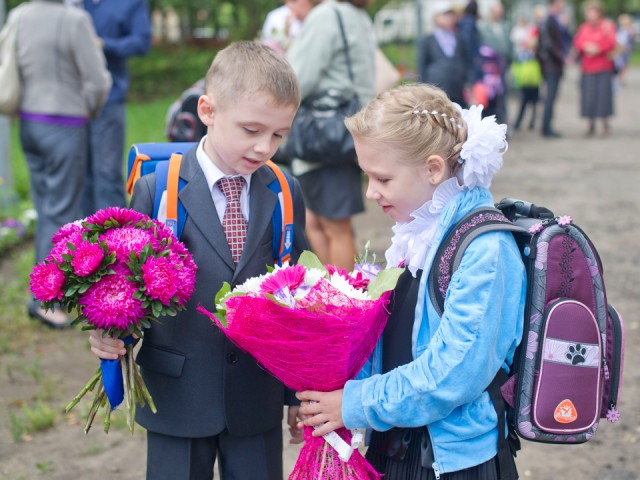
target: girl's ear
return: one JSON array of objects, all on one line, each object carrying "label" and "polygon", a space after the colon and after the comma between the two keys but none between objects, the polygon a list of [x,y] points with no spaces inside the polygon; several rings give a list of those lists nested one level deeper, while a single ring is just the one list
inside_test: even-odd
[{"label": "girl's ear", "polygon": [[449,178],[451,176],[449,167],[444,159],[439,155],[430,155],[426,160],[425,165],[427,177],[430,183],[434,185],[438,185]]},{"label": "girl's ear", "polygon": [[209,96],[205,94],[200,96],[198,100],[197,109],[198,115],[203,124],[210,128],[213,124],[213,120],[215,113],[215,109],[213,99]]}]

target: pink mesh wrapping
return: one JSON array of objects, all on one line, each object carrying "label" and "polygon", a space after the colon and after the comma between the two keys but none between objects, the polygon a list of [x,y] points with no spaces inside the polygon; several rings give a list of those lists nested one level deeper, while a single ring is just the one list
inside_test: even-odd
[{"label": "pink mesh wrapping", "polygon": [[[252,355],[264,368],[294,391],[314,390],[327,392],[342,388],[346,382],[358,373],[373,350],[385,326],[389,313],[386,308],[391,292],[386,292],[377,300],[359,300],[350,298],[322,279],[293,310],[256,294],[231,297],[226,300],[228,328],[223,327],[215,316],[200,307],[201,312],[207,314],[236,345]],[[348,463],[342,462],[333,448],[321,437],[314,437],[305,429],[306,442],[300,453],[290,480],[376,479],[381,478],[356,449]],[[350,444],[351,433],[346,429],[340,429],[336,432]]]},{"label": "pink mesh wrapping", "polygon": [[[288,480],[377,480],[382,478],[356,449],[348,462],[342,462],[339,458],[337,452],[321,437],[313,437],[311,433],[313,429],[305,426],[305,443],[300,452],[292,473]],[[351,432],[345,428],[341,428],[335,431],[349,444],[351,440]]]},{"label": "pink mesh wrapping", "polygon": [[226,300],[228,328],[223,327],[215,316],[203,309],[198,310],[208,315],[237,346],[250,354],[268,371],[290,388],[296,391],[310,390],[331,391],[342,388],[347,381],[355,376],[362,367],[371,353],[384,328],[388,317],[387,304],[391,292],[387,292],[377,300],[360,300],[348,298],[327,282],[322,281],[293,309],[280,305],[265,297],[254,295],[232,297]]}]

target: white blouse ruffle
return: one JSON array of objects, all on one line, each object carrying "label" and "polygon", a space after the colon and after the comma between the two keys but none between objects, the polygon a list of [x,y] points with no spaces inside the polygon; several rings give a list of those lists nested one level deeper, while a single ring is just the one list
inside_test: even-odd
[{"label": "white blouse ruffle", "polygon": [[466,188],[460,185],[457,178],[453,177],[439,185],[434,192],[433,198],[411,213],[411,220],[397,224],[392,228],[393,234],[390,246],[385,253],[386,261],[388,266],[397,266],[403,262],[415,278],[417,275],[417,271],[423,268],[427,255],[430,250],[439,222],[441,212],[450,200]]}]

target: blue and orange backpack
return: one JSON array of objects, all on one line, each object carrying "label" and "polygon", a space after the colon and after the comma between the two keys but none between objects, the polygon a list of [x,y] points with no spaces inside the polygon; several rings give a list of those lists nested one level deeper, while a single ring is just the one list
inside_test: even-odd
[{"label": "blue and orange backpack", "polygon": [[[153,218],[158,218],[161,200],[166,190],[166,225],[171,228],[175,236],[180,239],[187,217],[187,212],[178,196],[179,192],[186,184],[179,176],[181,162],[183,153],[195,147],[198,143],[186,142],[182,143],[142,143],[132,145],[128,157],[128,168],[127,193],[132,194],[135,183],[141,177],[152,172],[156,172],[156,189],[154,199],[154,207]],[[272,251],[275,264],[280,265],[290,260],[294,231],[293,199],[290,179],[281,168],[271,161],[267,161],[266,166],[272,170],[276,178],[268,187],[277,195],[279,200],[272,216],[273,236],[273,244]]]}]

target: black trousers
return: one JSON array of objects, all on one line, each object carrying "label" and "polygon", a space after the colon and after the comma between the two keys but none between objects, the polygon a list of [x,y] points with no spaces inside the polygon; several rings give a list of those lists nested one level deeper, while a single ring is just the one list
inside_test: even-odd
[{"label": "black trousers", "polygon": [[147,480],[210,480],[214,478],[214,462],[218,461],[219,478],[223,480],[283,480],[282,444],[282,428],[279,424],[276,428],[259,435],[248,437],[235,437],[225,430],[216,436],[200,438],[185,438],[169,436],[149,431],[147,433]]},{"label": "black trousers", "polygon": [[550,134],[553,130],[551,125],[553,118],[554,106],[558,91],[561,77],[560,75],[551,74],[547,74],[544,78],[546,88],[542,126],[542,134]]}]

